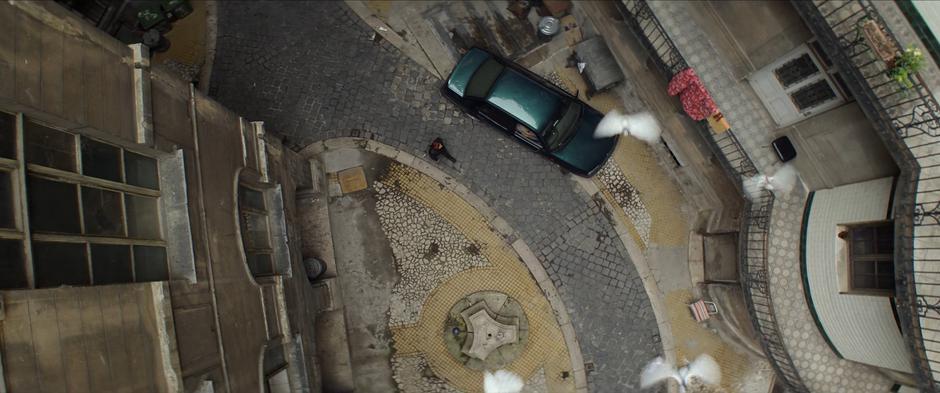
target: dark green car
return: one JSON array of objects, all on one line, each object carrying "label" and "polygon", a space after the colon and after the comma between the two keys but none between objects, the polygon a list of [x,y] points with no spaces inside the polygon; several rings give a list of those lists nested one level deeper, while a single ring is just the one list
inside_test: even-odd
[{"label": "dark green car", "polygon": [[595,139],[593,134],[603,115],[571,95],[522,67],[480,48],[472,48],[460,60],[442,88],[443,94],[473,117],[487,121],[552,159],[572,172],[582,176],[592,176],[604,165],[616,146],[619,137]]}]

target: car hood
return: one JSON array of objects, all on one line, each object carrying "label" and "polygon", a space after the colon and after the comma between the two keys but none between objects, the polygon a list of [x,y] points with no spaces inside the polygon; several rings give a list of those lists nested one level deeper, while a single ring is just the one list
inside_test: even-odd
[{"label": "car hood", "polygon": [[583,175],[593,175],[609,158],[617,144],[619,136],[599,139],[595,139],[593,135],[595,130],[603,115],[589,107],[585,106],[583,113],[576,126],[575,133],[570,142],[562,148],[551,153],[552,156],[568,165],[573,170]]}]

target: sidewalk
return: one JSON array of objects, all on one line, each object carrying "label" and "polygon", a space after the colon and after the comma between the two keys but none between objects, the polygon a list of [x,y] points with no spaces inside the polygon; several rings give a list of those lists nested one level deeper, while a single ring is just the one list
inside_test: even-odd
[{"label": "sidewalk", "polygon": [[[728,337],[718,334],[715,323],[702,324],[693,320],[687,305],[705,295],[693,282],[690,269],[701,269],[700,262],[693,257],[697,249],[689,247],[690,234],[702,229],[689,220],[694,210],[681,189],[672,179],[682,178],[661,159],[668,153],[663,146],[651,146],[632,138],[623,138],[610,162],[593,180],[600,190],[617,220],[627,224],[632,239],[643,257],[634,257],[634,262],[642,272],[644,260],[651,275],[647,289],[649,293],[657,293],[661,300],[653,300],[654,310],[659,305],[660,328],[664,335],[663,342],[668,357],[672,351],[679,365],[704,353],[713,355],[722,367],[723,378],[720,390],[731,392],[769,391],[773,375],[769,364],[734,342],[727,342]],[[616,89],[617,99],[603,100],[581,98],[602,112],[617,109],[623,112],[652,111],[647,102],[657,100],[651,96],[660,94],[659,102],[664,101],[664,91],[651,92],[634,82],[637,78],[628,75],[623,87]],[[596,3],[580,3],[574,14],[590,28],[596,28],[608,43],[617,33],[605,24],[604,8]],[[667,120],[662,122],[666,128],[664,134],[679,133],[674,123]],[[612,43],[608,46],[615,52],[629,47]],[[671,116],[658,109],[653,111],[661,119]],[[580,78],[570,78],[577,84]]]},{"label": "sidewalk", "polygon": [[[806,194],[802,192],[794,192],[789,198],[776,198],[771,219],[768,265],[773,267],[770,279],[774,310],[788,351],[808,388],[815,392],[882,392],[890,389],[892,382],[874,369],[838,358],[829,348],[817,329],[808,307],[802,286],[799,252],[802,215]],[[708,14],[704,12],[692,12],[696,5],[689,2],[657,2],[649,2],[650,7],[680,51],[700,77],[734,129],[735,134],[748,154],[761,171],[769,169],[776,161],[771,150],[766,147],[770,141],[766,130],[774,129],[773,123],[746,82],[739,82],[720,60],[722,57],[712,44],[700,25]]]},{"label": "sidewalk", "polygon": [[[733,219],[719,217],[736,211],[737,205],[725,203],[727,207],[715,209],[710,217],[704,205],[712,206],[723,199],[716,194],[715,186],[698,181],[703,177],[725,179],[719,168],[705,166],[705,157],[694,157],[699,168],[680,173],[671,168],[668,149],[662,145],[653,147],[632,138],[624,137],[608,164],[590,181],[572,177],[589,194],[606,206],[619,235],[642,279],[658,322],[664,352],[667,358],[681,363],[706,352],[716,356],[726,372],[722,387],[727,391],[751,392],[757,386],[769,387],[771,375],[768,364],[740,347],[725,343],[718,334],[693,321],[686,305],[703,295],[693,286],[689,263],[689,232],[702,225],[716,227],[735,227]],[[523,60],[531,70],[547,78],[572,93],[580,92],[580,98],[603,113],[613,109],[629,113],[649,109],[643,87],[633,83],[629,74],[624,83],[610,91],[586,97],[587,86],[578,73],[564,64],[570,52],[561,36]],[[573,11],[587,38],[608,27],[595,25],[601,20],[596,14],[602,11],[594,3],[574,3]],[[389,25],[395,24],[393,15],[407,14],[394,8],[399,4],[368,3],[372,8],[359,7],[356,11],[374,13],[359,16],[375,20],[390,19]],[[682,129],[682,124],[671,119],[675,113],[667,99],[660,98],[655,110],[667,128]],[[431,38],[423,37],[406,44],[412,47],[427,47]],[[452,47],[453,43],[439,40],[433,47]],[[733,192],[733,186],[722,182],[716,188]],[[396,23],[411,26],[421,22],[400,20]],[[710,171],[707,176],[694,175],[696,171]],[[431,57],[431,50],[414,51]],[[669,111],[662,108],[663,100],[670,105]],[[695,201],[688,201],[686,194],[692,194]],[[684,182],[682,188],[674,179]]]},{"label": "sidewalk", "polygon": [[[467,189],[429,164],[397,149],[369,140],[348,138],[329,140],[304,148],[303,155],[320,163],[329,183],[330,220],[334,238],[336,266],[329,269],[337,272],[345,309],[352,373],[357,392],[381,392],[397,389],[404,392],[444,391],[479,392],[482,388],[482,373],[458,362],[447,349],[441,327],[449,322],[448,312],[465,297],[481,291],[503,292],[521,305],[527,319],[526,337],[517,356],[506,368],[527,380],[527,392],[586,392],[584,364],[567,312],[553,285],[531,251],[507,224]],[[363,175],[357,191],[347,188],[346,174],[360,167]]]}]

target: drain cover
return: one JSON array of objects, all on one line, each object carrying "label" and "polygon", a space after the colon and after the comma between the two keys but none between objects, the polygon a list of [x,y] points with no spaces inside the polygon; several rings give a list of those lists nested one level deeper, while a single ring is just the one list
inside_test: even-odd
[{"label": "drain cover", "polygon": [[367,184],[363,167],[359,166],[340,171],[338,174],[338,178],[343,195],[346,194],[366,189],[367,188]]}]

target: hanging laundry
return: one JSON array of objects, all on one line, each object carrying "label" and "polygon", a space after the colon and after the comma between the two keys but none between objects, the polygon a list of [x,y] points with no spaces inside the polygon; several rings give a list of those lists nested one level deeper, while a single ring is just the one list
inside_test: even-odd
[{"label": "hanging laundry", "polygon": [[703,120],[715,113],[718,112],[718,108],[712,99],[701,81],[692,68],[687,68],[673,76],[668,86],[667,93],[672,96],[678,95],[685,111],[691,118],[697,121]]}]

